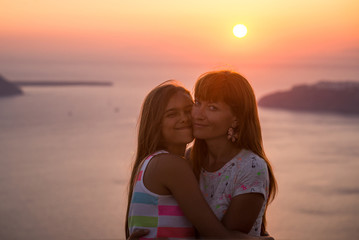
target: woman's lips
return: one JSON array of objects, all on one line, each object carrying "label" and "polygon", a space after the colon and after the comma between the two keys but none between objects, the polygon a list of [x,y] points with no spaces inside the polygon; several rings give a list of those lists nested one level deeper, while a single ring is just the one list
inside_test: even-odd
[{"label": "woman's lips", "polygon": [[207,127],[207,125],[198,123],[193,123],[193,127],[199,127],[199,128],[203,127]]}]

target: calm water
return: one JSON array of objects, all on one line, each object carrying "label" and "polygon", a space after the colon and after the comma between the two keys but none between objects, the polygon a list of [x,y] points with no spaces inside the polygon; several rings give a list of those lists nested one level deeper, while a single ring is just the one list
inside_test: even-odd
[{"label": "calm water", "polygon": [[[73,88],[62,87],[52,88],[26,87],[24,96],[0,99],[0,239],[124,239],[123,234],[126,186],[129,175],[130,164],[134,154],[137,116],[143,96],[154,84],[145,85],[140,88],[135,88],[131,85],[116,84],[112,87],[94,88],[89,87]],[[272,163],[279,185],[279,194],[268,210],[269,232],[277,239],[353,239],[359,237],[359,222],[356,218],[359,214],[359,116],[343,116],[332,114],[316,114],[260,109],[260,116],[263,130],[265,149]]]}]

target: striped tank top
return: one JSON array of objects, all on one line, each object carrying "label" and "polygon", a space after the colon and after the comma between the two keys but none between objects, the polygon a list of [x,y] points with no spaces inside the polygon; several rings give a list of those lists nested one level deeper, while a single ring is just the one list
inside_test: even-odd
[{"label": "striped tank top", "polygon": [[150,233],[142,238],[141,239],[167,238],[172,239],[195,239],[195,230],[192,224],[184,216],[177,202],[172,195],[158,195],[148,190],[143,183],[143,176],[147,166],[151,159],[156,155],[163,153],[169,153],[165,151],[158,151],[145,159],[137,176],[137,180],[135,184],[129,210],[128,224],[130,235],[136,228],[149,229]]}]

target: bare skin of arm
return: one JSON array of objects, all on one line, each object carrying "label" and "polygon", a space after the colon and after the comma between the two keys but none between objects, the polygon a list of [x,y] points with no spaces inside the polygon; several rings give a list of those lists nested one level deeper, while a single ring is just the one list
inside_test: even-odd
[{"label": "bare skin of arm", "polygon": [[197,181],[193,173],[191,168],[186,160],[177,156],[169,154],[161,154],[153,158],[149,164],[144,174],[144,184],[152,192],[162,195],[172,195],[174,196],[187,219],[194,225],[202,237],[207,238],[248,238],[249,236],[245,234],[228,230],[223,225],[214,214],[203,197]]},{"label": "bare skin of arm", "polygon": [[264,201],[264,195],[257,193],[249,193],[245,194],[239,195],[232,199],[230,205],[225,214],[222,220],[222,222],[227,229],[239,231],[245,233],[249,233],[256,220],[261,209]]},{"label": "bare skin of arm", "polygon": [[127,240],[135,240],[145,236],[148,234],[149,234],[150,231],[147,229],[135,229],[132,234],[131,234]]}]

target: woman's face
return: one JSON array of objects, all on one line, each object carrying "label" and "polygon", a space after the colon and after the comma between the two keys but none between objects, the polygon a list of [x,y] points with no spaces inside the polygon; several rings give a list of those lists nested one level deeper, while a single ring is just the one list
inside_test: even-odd
[{"label": "woman's face", "polygon": [[191,111],[193,104],[192,98],[188,94],[181,92],[176,92],[170,99],[167,105],[162,121],[162,135],[167,146],[170,145],[178,145],[190,143],[193,139],[192,128],[191,115]]},{"label": "woman's face", "polygon": [[227,139],[227,133],[232,124],[236,119],[231,110],[230,106],[221,101],[215,102],[196,100],[192,109],[193,133],[194,137],[200,139],[207,140],[223,138],[223,139]]}]

